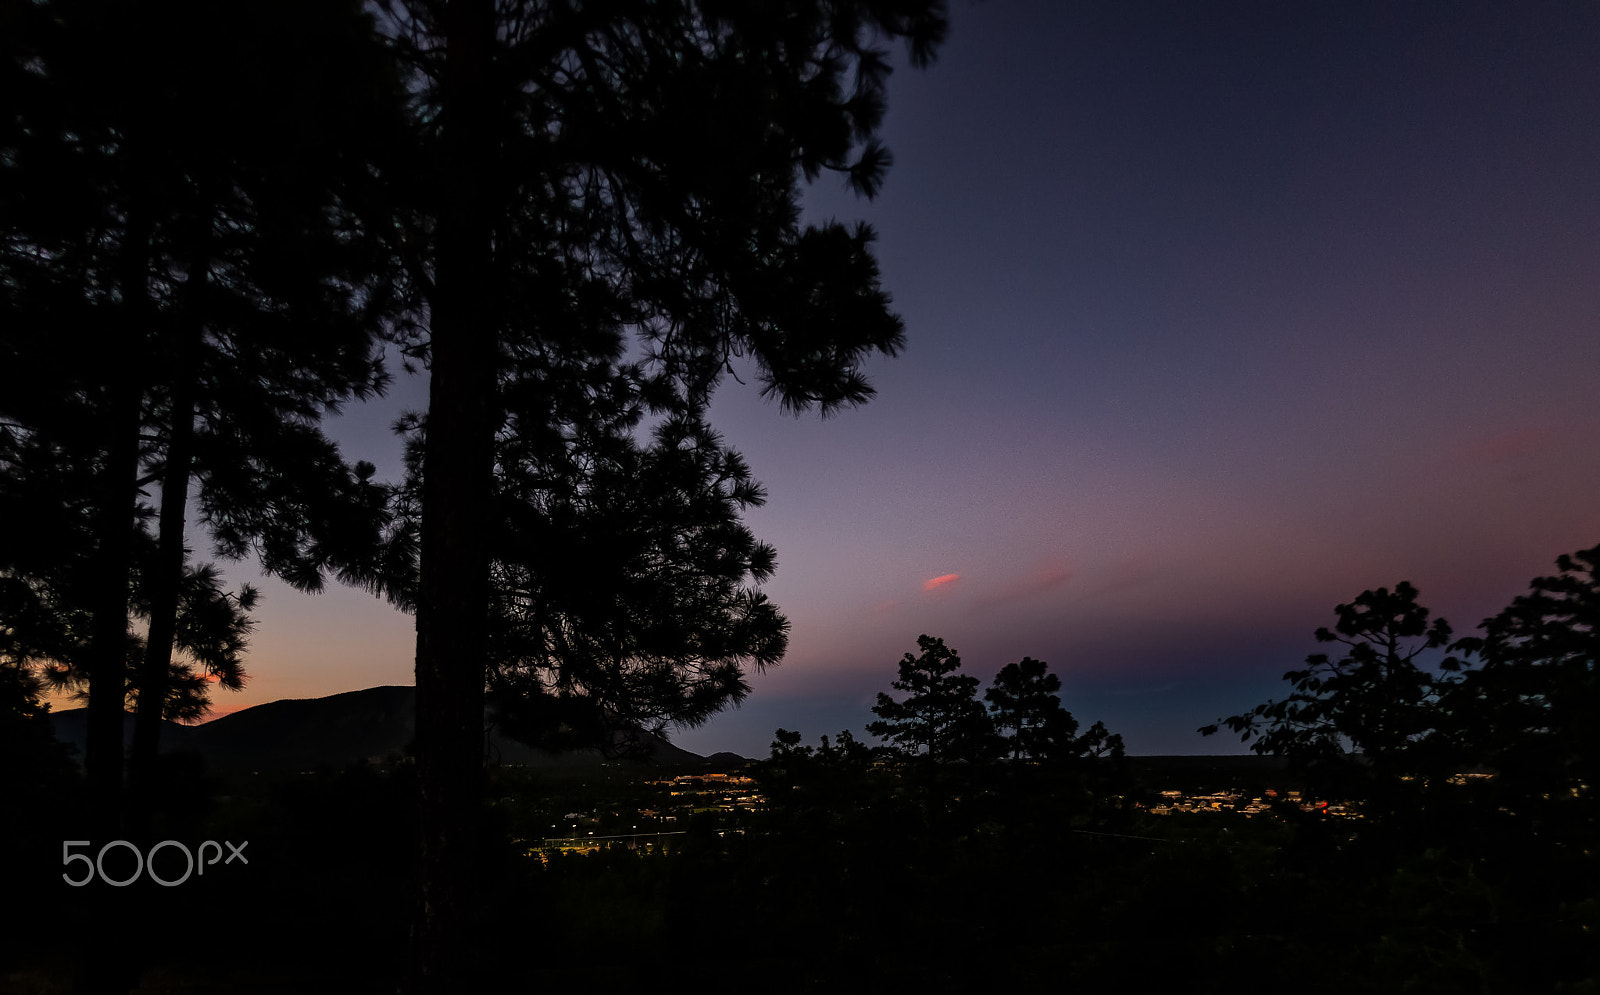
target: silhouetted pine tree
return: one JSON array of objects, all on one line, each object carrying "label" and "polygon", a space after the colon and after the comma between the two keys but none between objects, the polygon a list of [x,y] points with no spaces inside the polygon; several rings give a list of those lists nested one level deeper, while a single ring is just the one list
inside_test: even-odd
[{"label": "silhouetted pine tree", "polygon": [[[91,505],[94,492],[86,470],[68,459],[41,434],[10,425],[0,432],[0,519],[9,525],[0,532],[0,666],[15,668],[31,681],[88,698],[94,624],[89,593],[102,583],[96,572],[98,535]],[[208,705],[211,684],[230,689],[243,687],[242,653],[256,594],[248,585],[230,594],[213,568],[184,565],[183,580],[175,594],[173,643],[184,658],[171,660],[161,716],[168,719],[198,719]],[[130,613],[134,619],[148,619],[152,613],[150,581],[156,570],[157,543],[146,527],[154,512],[143,506],[133,530],[133,572],[127,581]],[[124,667],[118,691],[119,709],[137,698],[138,663],[143,657],[144,638],[130,631],[124,640]]]},{"label": "silhouetted pine tree", "polygon": [[[27,390],[3,402],[18,424],[52,439],[81,459],[104,459],[99,509],[102,647],[125,640],[130,552],[116,539],[136,517],[136,488],[160,484],[157,561],[142,565],[149,626],[139,685],[150,702],[163,702],[184,577],[185,511],[191,480],[200,484],[201,510],[227,555],[257,549],[265,567],[300,587],[315,588],[331,561],[350,567],[362,539],[375,540],[383,495],[365,484],[371,470],[350,470],[314,426],[321,413],[383,385],[374,336],[389,300],[379,239],[390,234],[373,213],[372,166],[386,118],[397,128],[401,106],[391,65],[357,5],[302,4],[292,9],[179,4],[143,12],[116,5],[58,0],[32,7],[14,43],[25,49],[22,95],[10,131],[6,257],[7,313]],[[135,771],[154,761],[161,709],[150,708],[136,724]],[[46,394],[75,400],[73,418],[56,417],[61,402],[37,403]],[[103,426],[97,441],[74,428],[74,418]]]},{"label": "silhouetted pine tree", "polygon": [[1307,668],[1284,674],[1294,690],[1288,695],[1199,730],[1211,736],[1225,723],[1258,753],[1285,757],[1311,788],[1329,798],[1366,800],[1370,817],[1416,812],[1420,790],[1457,772],[1459,757],[1449,744],[1447,713],[1438,706],[1441,696],[1448,693],[1462,662],[1448,658],[1440,672],[1428,671],[1417,660],[1423,654],[1449,645],[1451,626],[1417,602],[1417,590],[1403,581],[1392,592],[1386,588],[1364,591],[1351,603],[1336,606],[1336,627],[1316,629],[1317,641],[1343,644],[1348,650],[1339,660],[1319,653],[1307,657]]},{"label": "silhouetted pine tree", "polygon": [[[86,0],[6,6],[7,95],[0,154],[0,357],[6,358],[0,413],[16,446],[63,461],[74,488],[56,496],[71,512],[68,529],[86,529],[82,569],[49,597],[93,636],[65,664],[64,680],[87,680],[90,712],[88,768],[101,840],[120,835],[123,701],[130,652],[138,653],[134,779],[147,782],[163,713],[194,711],[201,675],[172,660],[175,647],[227,687],[243,678],[237,664],[251,594],[224,595],[210,572],[185,567],[185,510],[191,483],[198,483],[201,511],[225,555],[259,551],[265,567],[300,587],[315,588],[328,567],[367,581],[385,498],[366,468],[349,468],[315,427],[322,412],[382,387],[376,332],[392,300],[382,242],[393,234],[375,175],[377,148],[402,121],[394,69],[358,4],[224,5],[177,3],[152,8]],[[142,488],[162,489],[153,542],[143,532]],[[135,836],[147,792],[141,783],[132,794]],[[130,616],[147,621],[142,639],[130,631]]]},{"label": "silhouetted pine tree", "polygon": [[656,426],[648,445],[636,443],[620,424],[608,431],[601,446],[560,446],[540,454],[535,430],[512,432],[500,451],[491,626],[489,686],[504,717],[527,716],[521,727],[546,737],[564,727],[598,732],[602,747],[626,750],[630,744],[615,738],[645,726],[660,734],[667,722],[695,725],[749,693],[744,668],[778,664],[786,646],[787,623],[765,596],[747,586],[767,579],[776,563],[773,548],[757,541],[739,520],[742,509],[760,504],[762,495],[742,460],[700,421],[674,417]]},{"label": "silhouetted pine tree", "polygon": [[[1287,811],[1298,832],[1284,863],[1362,896],[1361,917],[1381,906],[1393,923],[1371,939],[1393,977],[1410,986],[1461,987],[1465,978],[1482,987],[1548,992],[1584,985],[1600,968],[1593,945],[1600,866],[1592,846],[1597,820],[1593,785],[1600,752],[1592,718],[1597,701],[1598,548],[1559,557],[1559,575],[1534,579],[1530,592],[1481,624],[1484,634],[1449,643],[1450,627],[1417,603],[1417,591],[1409,584],[1363,592],[1352,604],[1338,606],[1335,629],[1317,629],[1317,640],[1347,645],[1345,657],[1310,656],[1307,668],[1287,673],[1291,694],[1220,722],[1240,734],[1260,752],[1284,756],[1324,798],[1361,802],[1363,820],[1334,822]],[[1447,651],[1436,667],[1425,667],[1425,652]]]},{"label": "silhouetted pine tree", "polygon": [[[834,409],[871,396],[858,364],[867,355],[897,351],[903,332],[878,284],[868,229],[798,225],[798,182],[835,169],[868,194],[880,183],[888,159],[873,137],[882,117],[887,61],[873,39],[908,38],[917,65],[929,61],[945,27],[937,2],[730,4],[721,3],[493,4],[483,0],[392,2],[381,5],[417,76],[430,201],[412,234],[426,246],[419,269],[427,300],[431,393],[422,461],[418,585],[418,751],[423,807],[424,877],[421,986],[444,989],[465,969],[465,929],[481,752],[480,734],[490,637],[492,538],[503,518],[495,503],[496,438],[519,412],[518,434],[537,430],[553,399],[571,386],[635,379],[646,412],[697,432],[709,394],[735,357],[746,357],[786,410]],[[725,665],[715,664],[702,683],[607,664],[612,700],[634,693],[700,696],[702,713],[740,692]],[[658,631],[631,625],[612,652],[616,659],[646,657]],[[520,556],[530,579],[558,576],[549,554],[531,545]],[[646,352],[637,378],[617,371],[630,334]],[[680,592],[674,611],[749,612],[724,599],[690,606]],[[745,552],[725,572],[760,575],[761,559]],[[595,452],[599,440],[574,439],[574,452]],[[581,674],[582,651],[572,653],[571,675]],[[639,558],[620,573],[648,574]],[[575,349],[576,367],[558,360]],[[729,659],[712,646],[706,660]]]},{"label": "silhouetted pine tree", "polygon": [[899,676],[890,686],[907,696],[902,702],[880,692],[872,711],[881,718],[866,725],[868,733],[887,740],[906,754],[938,761],[989,759],[1000,747],[993,723],[976,694],[980,682],[976,677],[955,673],[962,666],[959,656],[940,639],[923,634],[917,638],[921,655],[904,654],[899,664]]},{"label": "silhouetted pine tree", "polygon": [[[787,623],[766,598],[746,585],[769,577],[776,558],[771,546],[756,541],[738,517],[743,509],[763,499],[744,462],[702,423],[673,418],[657,425],[647,446],[628,433],[641,414],[637,400],[611,407],[631,390],[627,377],[617,376],[600,405],[593,399],[541,422],[524,412],[508,412],[510,427],[498,443],[486,681],[500,726],[525,741],[554,748],[596,746],[619,755],[646,744],[636,736],[642,727],[661,735],[667,722],[695,724],[748,693],[744,667],[776,664],[785,648]],[[420,417],[407,422],[416,435],[408,451],[409,481],[398,500],[396,534],[419,533],[422,426]],[[404,571],[413,578],[391,593],[404,607],[414,605],[415,560]],[[410,554],[393,550],[396,563]]]},{"label": "silhouetted pine tree", "polygon": [[11,97],[4,123],[4,241],[0,242],[7,364],[0,411],[17,443],[29,447],[34,429],[47,433],[48,445],[33,446],[33,456],[51,450],[94,471],[78,497],[95,540],[86,554],[94,561],[80,592],[91,647],[84,660],[95,695],[90,700],[87,764],[97,826],[107,838],[114,830],[120,793],[122,703],[139,445],[139,352],[153,309],[145,270],[153,228],[149,176],[142,167],[150,140],[152,109],[128,98],[128,87],[102,93],[99,58],[112,58],[109,37],[119,26],[109,10],[39,4],[7,7],[6,68]]},{"label": "silhouetted pine tree", "polygon": [[1046,663],[1027,657],[1018,663],[1009,664],[998,672],[991,687],[984,692],[995,726],[1006,732],[1006,750],[1013,759],[1041,759],[1055,751],[1051,748],[1063,740],[1070,741],[1078,728],[1078,722],[1062,705],[1058,694],[1061,684],[1059,677],[1048,672]]},{"label": "silhouetted pine tree", "polygon": [[1515,813],[1524,828],[1564,845],[1592,839],[1600,820],[1596,789],[1600,782],[1600,728],[1594,719],[1600,707],[1600,546],[1558,557],[1558,575],[1534,578],[1528,592],[1479,626],[1485,635],[1461,639],[1451,649],[1478,656],[1482,663],[1441,699],[1462,756],[1495,772],[1489,795],[1496,807]]}]

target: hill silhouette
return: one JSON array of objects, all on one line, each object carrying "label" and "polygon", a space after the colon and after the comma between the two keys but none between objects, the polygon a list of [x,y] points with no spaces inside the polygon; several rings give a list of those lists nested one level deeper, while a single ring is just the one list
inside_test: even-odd
[{"label": "hill silhouette", "polygon": [[[192,750],[200,753],[212,769],[222,771],[309,771],[325,766],[394,762],[404,756],[414,736],[415,687],[382,686],[317,698],[280,700],[250,707],[197,726],[165,722],[162,737],[163,753]],[[557,754],[531,747],[497,731],[490,716],[487,747],[491,759],[501,764],[552,770],[579,770],[598,767],[607,760],[597,748]],[[641,730],[649,751],[635,764],[673,769],[694,769],[744,763],[744,758],[726,752],[706,759]],[[83,750],[86,733],[86,708],[52,712],[57,738]],[[125,742],[131,739],[132,715],[125,721]]]}]

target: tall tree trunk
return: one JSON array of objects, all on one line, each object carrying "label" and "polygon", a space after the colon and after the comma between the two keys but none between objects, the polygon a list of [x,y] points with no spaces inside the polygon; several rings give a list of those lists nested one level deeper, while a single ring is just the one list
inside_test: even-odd
[{"label": "tall tree trunk", "polygon": [[491,218],[488,193],[493,178],[489,77],[495,26],[492,0],[452,0],[446,10],[446,48],[441,115],[446,149],[431,318],[431,383],[424,455],[420,589],[417,609],[416,736],[420,801],[421,886],[412,992],[425,993],[469,991],[483,756],[483,721],[488,589],[488,525],[491,507],[497,344],[493,289],[486,278],[491,262]]},{"label": "tall tree trunk", "polygon": [[[152,227],[137,203],[131,206],[118,261],[121,317],[107,345],[109,378],[106,387],[102,477],[98,512],[97,585],[93,595],[93,628],[90,647],[88,713],[85,760],[90,808],[89,837],[95,849],[121,836],[129,593],[133,553],[134,511],[137,503],[140,412],[142,397],[142,341],[148,329],[148,269]],[[74,983],[77,993],[123,993],[131,986],[121,925],[126,902],[118,891],[102,887],[90,897],[90,934],[93,953],[86,950]]]},{"label": "tall tree trunk", "polygon": [[105,459],[98,503],[96,570],[99,580],[94,593],[93,626],[90,648],[88,716],[85,760],[94,833],[111,840],[120,829],[124,757],[125,688],[128,644],[129,581],[133,551],[132,541],[138,461],[140,391],[134,382],[113,384],[108,392],[104,447]]},{"label": "tall tree trunk", "polygon": [[90,653],[86,763],[95,831],[115,833],[119,829],[123,766],[123,735],[129,596],[137,486],[141,394],[139,343],[146,331],[150,226],[131,217],[120,254],[121,321],[108,344],[110,380],[105,386],[104,461],[98,504],[97,574]]},{"label": "tall tree trunk", "polygon": [[186,509],[193,455],[193,425],[198,389],[199,358],[205,331],[205,291],[210,259],[210,211],[205,209],[185,290],[186,319],[172,367],[169,432],[159,513],[157,558],[147,581],[151,608],[144,656],[137,683],[138,692],[132,748],[129,760],[128,822],[131,835],[142,843],[149,830],[156,764],[158,760],[162,717],[170,683],[170,670],[185,560]]}]

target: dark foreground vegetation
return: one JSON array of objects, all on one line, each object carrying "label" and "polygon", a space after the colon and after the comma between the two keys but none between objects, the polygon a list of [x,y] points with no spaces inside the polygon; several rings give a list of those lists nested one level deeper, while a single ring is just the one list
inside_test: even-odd
[{"label": "dark foreground vegetation", "polygon": [[[903,349],[905,330],[882,283],[869,225],[803,218],[803,189],[826,175],[865,197],[878,193],[892,159],[881,138],[894,47],[913,68],[930,65],[947,31],[941,0],[549,2],[545,0],[304,0],[267,4],[5,0],[0,3],[0,666],[85,698],[87,805],[75,837],[156,844],[161,721],[202,715],[212,690],[239,690],[258,592],[228,588],[205,558],[246,559],[303,592],[337,581],[361,586],[416,616],[416,840],[423,857],[413,904],[417,961],[407,991],[448,995],[468,990],[479,853],[485,703],[530,741],[581,747],[628,728],[701,721],[749,693],[747,674],[783,659],[788,622],[759,590],[777,558],[740,520],[765,492],[710,422],[709,403],[724,378],[753,384],[785,411],[832,413],[869,400],[868,362]],[[322,432],[323,418],[386,390],[396,367],[428,374],[427,409],[401,415],[405,471],[389,482]],[[119,890],[88,923],[83,990],[125,992],[167,945],[124,940],[151,912]],[[124,709],[136,713],[131,757],[120,740]]]},{"label": "dark foreground vegetation", "polygon": [[[605,834],[661,802],[662,789],[616,773],[605,781],[549,780],[507,768],[491,778],[484,892],[476,929],[477,990],[626,989],[678,976],[707,991],[896,990],[957,991],[992,983],[1032,992],[1081,983],[1115,991],[1145,981],[1213,992],[1291,975],[1298,991],[1593,991],[1595,910],[1592,859],[1531,838],[1487,841],[1473,854],[1454,839],[1413,843],[1374,833],[1372,823],[1284,810],[1249,818],[1229,811],[1157,818],[1144,809],[1167,775],[1129,760],[1104,785],[1046,766],[887,768],[831,761],[758,767],[766,808],[752,813],[696,812],[651,841],[632,836],[584,853],[543,836],[558,815],[617,812]],[[207,779],[175,768],[192,806],[163,830],[173,839],[248,840],[249,865],[222,868],[173,888],[131,885],[142,912],[127,928],[155,933],[161,952],[145,970],[143,991],[392,991],[408,959],[407,924],[414,881],[412,775],[406,766],[265,778]],[[8,937],[11,990],[64,992],[80,953],[87,891],[63,885],[49,816],[12,840],[28,916]]]},{"label": "dark foreground vegetation", "polygon": [[[806,747],[800,734],[779,729],[770,758],[740,771],[673,778],[638,766],[551,774],[504,766],[487,772],[469,991],[626,990],[680,977],[700,991],[1043,990],[1181,985],[1187,991],[1222,992],[1257,983],[1310,992],[1600,992],[1600,877],[1591,782],[1595,641],[1600,549],[1569,556],[1473,638],[1450,644],[1448,624],[1430,620],[1410,587],[1364,592],[1320,638],[1349,650],[1287,674],[1292,694],[1223,722],[1256,742],[1262,763],[1130,759],[1099,723],[1081,737],[1038,660],[1003,668],[981,706],[956,654],[930,636],[900,662],[899,699],[880,696],[874,730],[888,745],[869,747],[846,734]],[[165,759],[152,840],[248,842],[248,860],[164,889],[142,878],[118,894],[132,944],[147,952],[142,991],[392,991],[411,963],[410,900],[418,879],[414,764],[292,775],[208,775],[196,757]],[[6,683],[4,795],[31,817],[3,823],[24,920],[5,936],[12,989],[65,992],[103,885],[66,886],[57,862],[84,791],[25,684]],[[1232,790],[1241,804],[1161,816],[1163,792]],[[1423,668],[1426,650],[1447,648],[1457,655]],[[111,859],[99,873],[116,880],[131,872]],[[1268,810],[1244,811],[1249,795],[1271,799]]]}]

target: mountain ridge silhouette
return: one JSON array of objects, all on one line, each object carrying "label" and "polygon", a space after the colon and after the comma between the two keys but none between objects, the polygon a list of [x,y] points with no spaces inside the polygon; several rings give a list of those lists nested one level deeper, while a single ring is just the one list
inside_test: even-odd
[{"label": "mountain ridge silhouette", "polygon": [[[341,768],[353,764],[398,762],[414,737],[415,687],[389,685],[312,698],[282,699],[245,708],[198,725],[163,722],[162,753],[193,751],[202,754],[210,768],[221,771],[308,771],[326,767]],[[597,748],[554,753],[522,743],[498,731],[490,714],[486,716],[486,748],[492,763],[556,771],[596,768],[609,761]],[[723,751],[708,759],[675,746],[643,729],[636,731],[648,748],[642,757],[627,762],[635,765],[675,769],[744,763],[746,759]],[[58,739],[77,747],[81,757],[86,739],[86,708],[50,712]],[[125,744],[132,739],[132,713],[125,716]]]}]

